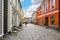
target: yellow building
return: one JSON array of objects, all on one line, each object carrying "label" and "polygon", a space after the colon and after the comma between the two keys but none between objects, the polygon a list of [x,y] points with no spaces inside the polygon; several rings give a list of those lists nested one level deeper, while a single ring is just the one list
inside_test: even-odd
[{"label": "yellow building", "polygon": [[21,7],[20,14],[20,19],[23,24],[25,22],[24,13],[23,9]]},{"label": "yellow building", "polygon": [[38,19],[38,12],[36,12],[36,23],[37,25],[39,20]]}]

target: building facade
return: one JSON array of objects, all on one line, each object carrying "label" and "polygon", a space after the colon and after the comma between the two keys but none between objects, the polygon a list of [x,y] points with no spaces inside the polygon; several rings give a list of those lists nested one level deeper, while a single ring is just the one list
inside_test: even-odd
[{"label": "building facade", "polygon": [[20,21],[20,0],[9,0],[8,3],[8,31],[10,31],[11,30],[13,26],[18,26]]},{"label": "building facade", "polygon": [[35,23],[36,23],[36,11],[32,13],[32,22]]},{"label": "building facade", "polygon": [[[37,24],[42,25],[43,25],[51,27],[58,28],[60,25],[60,7],[59,9],[60,5],[60,3],[59,5],[60,0],[43,0],[43,1],[39,7],[38,7],[37,11],[39,15],[38,16],[39,23]],[[38,12],[38,10],[39,10],[39,11]]]},{"label": "building facade", "polygon": [[7,32],[11,31],[13,26],[18,26],[20,22],[20,0],[0,0],[0,37],[7,33]]},{"label": "building facade", "polygon": [[20,17],[21,23],[24,23],[25,21],[24,12],[22,8],[21,7],[20,13]]}]

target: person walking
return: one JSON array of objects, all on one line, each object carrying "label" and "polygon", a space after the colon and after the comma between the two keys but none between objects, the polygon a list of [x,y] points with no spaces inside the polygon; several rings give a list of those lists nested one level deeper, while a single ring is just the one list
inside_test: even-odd
[{"label": "person walking", "polygon": [[27,22],[25,22],[25,26],[27,26]]}]

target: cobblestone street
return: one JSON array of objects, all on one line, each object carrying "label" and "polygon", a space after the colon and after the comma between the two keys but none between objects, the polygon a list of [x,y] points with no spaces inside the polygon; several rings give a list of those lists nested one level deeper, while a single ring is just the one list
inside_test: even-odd
[{"label": "cobblestone street", "polygon": [[60,32],[56,31],[52,29],[46,29],[45,27],[41,27],[37,25],[32,24],[28,24],[25,26],[23,26],[23,30],[21,30],[21,31],[17,33],[18,34],[14,36],[12,35],[7,35],[5,39],[3,40],[60,40]]}]

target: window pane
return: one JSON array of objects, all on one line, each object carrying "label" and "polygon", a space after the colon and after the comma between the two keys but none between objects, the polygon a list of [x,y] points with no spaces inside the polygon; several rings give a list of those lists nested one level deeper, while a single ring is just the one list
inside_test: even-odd
[{"label": "window pane", "polygon": [[51,0],[51,9],[54,9],[55,5],[55,0]]},{"label": "window pane", "polygon": [[42,14],[44,14],[44,2],[42,5]]},{"label": "window pane", "polygon": [[46,11],[48,11],[48,0],[46,0]]}]

